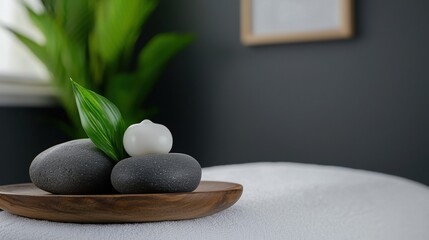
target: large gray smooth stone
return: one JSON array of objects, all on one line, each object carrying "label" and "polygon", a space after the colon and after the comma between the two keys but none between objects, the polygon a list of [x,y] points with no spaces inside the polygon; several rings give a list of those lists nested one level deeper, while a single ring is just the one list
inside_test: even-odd
[{"label": "large gray smooth stone", "polygon": [[137,157],[131,157],[123,160],[116,164],[112,171],[111,178],[112,185],[118,192],[126,194],[139,193],[163,193],[186,192],[191,192],[197,188],[201,179],[201,166],[194,158],[188,155],[179,153],[169,153],[167,154],[149,154]]},{"label": "large gray smooth stone", "polygon": [[56,194],[93,194],[110,192],[112,188],[110,181],[110,177],[111,171],[114,165],[106,155],[102,152],[92,143],[90,139],[79,139],[60,144],[52,147],[39,154],[33,161],[30,166],[29,172],[31,180],[37,187],[48,192]]}]

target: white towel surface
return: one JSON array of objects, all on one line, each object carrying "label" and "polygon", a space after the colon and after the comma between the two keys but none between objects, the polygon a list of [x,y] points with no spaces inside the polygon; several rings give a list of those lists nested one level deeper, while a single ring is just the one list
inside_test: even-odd
[{"label": "white towel surface", "polygon": [[103,239],[101,240],[174,239],[288,239],[343,240],[353,239],[376,240],[402,240],[406,239],[421,240],[429,240],[429,187],[401,178],[372,172],[336,167],[291,163],[251,163],[207,168],[203,170],[203,179],[229,181],[240,183],[244,186],[244,192],[240,200],[232,207],[224,211],[208,217],[192,220],[134,224],[72,224],[33,220],[15,216],[4,212],[0,212],[0,240],[69,240],[73,239],[86,240]]}]

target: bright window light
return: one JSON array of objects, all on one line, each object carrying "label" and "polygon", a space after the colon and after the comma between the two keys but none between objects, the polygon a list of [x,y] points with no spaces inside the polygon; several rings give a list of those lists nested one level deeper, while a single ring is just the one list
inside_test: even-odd
[{"label": "bright window light", "polygon": [[[11,27],[39,41],[39,43],[43,43],[43,37],[30,22],[22,5],[21,1],[15,0],[0,0],[0,79],[0,83],[15,83],[46,84],[49,78],[49,74],[43,64],[10,33],[2,26]],[[30,6],[36,10],[41,10],[40,0],[26,0],[25,2]]]}]

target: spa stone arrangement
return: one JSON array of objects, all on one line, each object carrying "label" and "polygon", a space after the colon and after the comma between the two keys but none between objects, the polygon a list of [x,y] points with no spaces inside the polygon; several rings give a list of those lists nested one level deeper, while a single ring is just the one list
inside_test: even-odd
[{"label": "spa stone arrangement", "polygon": [[[155,123],[147,119],[141,121],[134,119],[127,119],[127,125],[118,108],[111,101],[71,80],[71,85],[82,126],[88,138],[75,140],[56,145],[44,151],[35,157],[30,166],[29,172],[32,183],[15,184],[0,186],[0,209],[16,215],[33,219],[69,223],[138,223],[194,219],[211,215],[229,208],[237,202],[243,193],[242,184],[220,181],[201,181],[202,170],[200,164],[191,156],[181,153],[170,153],[173,143],[173,138],[169,129],[163,125]],[[131,122],[141,122],[136,124]]]},{"label": "spa stone arrangement", "polygon": [[118,192],[124,194],[165,193],[192,192],[198,187],[201,179],[201,166],[193,157],[180,153],[170,153],[174,139],[168,128],[160,124],[156,124],[149,120],[144,120],[140,123],[132,125],[126,128],[121,115],[116,106],[104,97],[84,88],[75,82],[71,81],[83,128],[90,139],[77,139],[54,146],[37,155],[30,166],[29,172],[31,180],[39,189],[55,194],[71,195],[94,194],[106,194]]}]

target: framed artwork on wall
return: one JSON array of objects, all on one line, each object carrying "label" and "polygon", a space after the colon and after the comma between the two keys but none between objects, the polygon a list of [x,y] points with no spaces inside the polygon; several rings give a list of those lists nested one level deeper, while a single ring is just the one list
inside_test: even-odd
[{"label": "framed artwork on wall", "polygon": [[277,44],[281,43],[302,42],[350,38],[353,34],[353,0],[241,0],[241,41],[245,45]]}]

